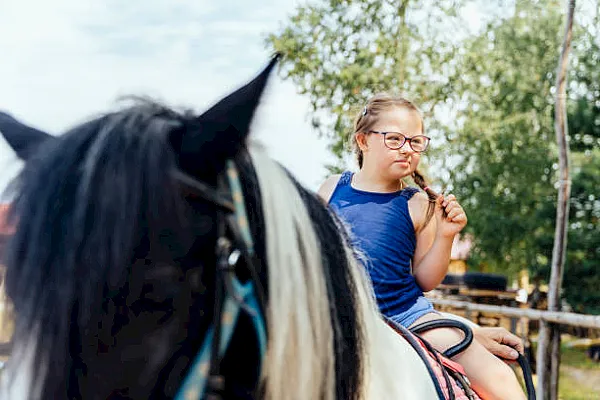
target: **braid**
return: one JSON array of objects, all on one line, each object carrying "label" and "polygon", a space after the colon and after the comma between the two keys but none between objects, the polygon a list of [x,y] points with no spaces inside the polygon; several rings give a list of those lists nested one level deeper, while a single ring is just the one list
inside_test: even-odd
[{"label": "braid", "polygon": [[423,175],[417,170],[415,170],[412,175],[413,180],[427,195],[429,199],[429,202],[427,211],[425,221],[421,229],[425,228],[425,227],[430,221],[433,216],[435,208],[435,203],[438,196],[433,190],[429,188]]}]

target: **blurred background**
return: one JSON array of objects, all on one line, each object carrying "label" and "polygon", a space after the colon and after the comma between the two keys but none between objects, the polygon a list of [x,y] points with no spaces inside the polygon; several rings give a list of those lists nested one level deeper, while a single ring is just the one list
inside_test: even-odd
[{"label": "blurred background", "polygon": [[[448,279],[430,296],[528,308],[545,308],[556,216],[558,159],[554,125],[555,76],[563,38],[566,1],[548,0],[352,0],[160,1],[18,0],[0,0],[0,108],[31,124],[56,134],[96,113],[118,106],[118,96],[134,94],[149,95],[168,104],[201,110],[255,74],[276,50],[285,56],[257,115],[253,135],[306,186],[315,191],[328,173],[357,168],[348,147],[352,120],[370,95],[382,91],[402,94],[414,100],[424,110],[427,133],[433,138],[431,149],[422,162],[434,187],[456,194],[470,217],[464,235],[456,241]],[[572,180],[567,251],[562,297],[564,310],[593,315],[600,314],[600,6],[596,0],[578,0],[568,72],[567,105]],[[600,391],[600,331],[589,328],[565,327],[561,368],[561,399],[595,399]],[[531,349],[535,348],[537,321],[476,313],[467,315],[481,324],[506,326],[526,338]],[[0,138],[0,191],[18,172],[22,165]],[[2,332],[2,340],[8,344],[11,330],[9,305],[3,303]],[[3,226],[3,237],[10,235],[10,227]]]}]

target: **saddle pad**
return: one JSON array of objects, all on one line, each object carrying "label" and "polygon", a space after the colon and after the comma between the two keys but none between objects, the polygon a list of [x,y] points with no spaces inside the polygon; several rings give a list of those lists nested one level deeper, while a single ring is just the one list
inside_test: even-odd
[{"label": "saddle pad", "polygon": [[480,400],[480,397],[475,394],[470,398],[455,379],[450,374],[449,379],[452,391],[455,396],[451,397],[443,369],[444,367],[465,376],[465,372],[462,366],[438,353],[436,354],[442,363],[437,361],[435,356],[430,351],[420,338],[409,331],[392,323],[388,323],[395,331],[409,342],[429,367],[438,385],[441,389],[444,396],[444,400]]}]

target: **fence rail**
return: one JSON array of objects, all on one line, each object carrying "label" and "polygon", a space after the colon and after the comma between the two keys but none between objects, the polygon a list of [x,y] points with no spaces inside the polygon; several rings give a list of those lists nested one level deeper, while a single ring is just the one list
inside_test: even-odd
[{"label": "fence rail", "polygon": [[504,306],[500,306],[479,304],[475,304],[463,301],[451,300],[446,299],[428,298],[432,303],[441,306],[448,306],[466,310],[498,314],[510,317],[524,317],[535,320],[541,320],[564,325],[592,328],[596,328],[600,329],[600,315],[587,315],[574,313],[549,311],[544,310],[526,309]]}]

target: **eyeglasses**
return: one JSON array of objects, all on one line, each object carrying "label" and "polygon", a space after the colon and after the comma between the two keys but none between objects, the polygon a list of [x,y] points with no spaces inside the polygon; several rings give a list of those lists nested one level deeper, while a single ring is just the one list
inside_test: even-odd
[{"label": "eyeglasses", "polygon": [[389,149],[396,150],[400,149],[408,140],[410,146],[413,151],[420,153],[425,151],[428,147],[430,141],[429,137],[422,135],[417,135],[412,137],[408,137],[401,133],[395,132],[389,132],[375,131],[372,130],[368,132],[370,133],[382,134],[384,137],[384,143]]}]

